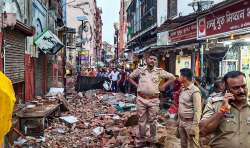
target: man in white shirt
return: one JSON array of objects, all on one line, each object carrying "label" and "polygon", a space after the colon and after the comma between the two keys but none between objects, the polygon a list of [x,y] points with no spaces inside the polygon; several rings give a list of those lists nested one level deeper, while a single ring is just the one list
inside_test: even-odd
[{"label": "man in white shirt", "polygon": [[114,68],[110,74],[109,75],[110,80],[111,78],[112,84],[111,88],[113,92],[117,92],[118,90],[117,91],[118,86],[117,88],[117,82],[119,79],[119,74],[120,74],[118,70],[116,69],[118,68]]}]

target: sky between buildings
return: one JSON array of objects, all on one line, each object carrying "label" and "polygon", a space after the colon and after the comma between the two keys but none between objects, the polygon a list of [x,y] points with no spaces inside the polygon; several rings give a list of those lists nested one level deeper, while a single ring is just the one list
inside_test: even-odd
[{"label": "sky between buildings", "polygon": [[102,13],[103,27],[103,41],[107,41],[108,43],[113,44],[114,32],[114,28],[113,26],[114,22],[118,22],[119,20],[119,14],[120,4],[120,0],[97,0],[97,6],[102,8],[103,14]]}]

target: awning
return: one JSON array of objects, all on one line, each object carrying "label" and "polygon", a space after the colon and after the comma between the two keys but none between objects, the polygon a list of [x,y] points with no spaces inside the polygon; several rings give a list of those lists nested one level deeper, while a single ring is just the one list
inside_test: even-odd
[{"label": "awning", "polygon": [[61,49],[65,46],[63,44],[58,37],[49,30],[48,30],[44,32],[39,36],[35,39],[35,43],[39,49],[45,53],[46,55],[46,53],[54,55],[55,54]]},{"label": "awning", "polygon": [[17,29],[21,31],[23,33],[28,36],[33,36],[35,33],[35,28],[33,26],[29,26],[19,21],[17,21],[15,27],[15,29]]},{"label": "awning", "polygon": [[156,43],[152,44],[151,44],[140,49],[135,51],[134,54],[142,54],[143,53],[152,47],[156,46]]},{"label": "awning", "polygon": [[125,49],[124,52],[125,53],[131,52],[133,50],[131,49]]}]

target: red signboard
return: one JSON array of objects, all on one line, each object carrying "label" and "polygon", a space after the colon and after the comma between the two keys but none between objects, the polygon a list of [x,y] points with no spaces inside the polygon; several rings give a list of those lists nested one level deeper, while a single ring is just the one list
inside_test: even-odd
[{"label": "red signboard", "polygon": [[203,17],[198,19],[198,38],[203,38],[229,32],[234,31],[241,29],[250,27],[250,2],[249,0],[245,0],[238,3],[210,13]]},{"label": "red signboard", "polygon": [[172,43],[184,41],[192,39],[195,39],[197,36],[197,26],[196,22],[192,23],[191,23],[184,26],[182,26],[174,30],[170,31],[169,32],[169,42]]}]

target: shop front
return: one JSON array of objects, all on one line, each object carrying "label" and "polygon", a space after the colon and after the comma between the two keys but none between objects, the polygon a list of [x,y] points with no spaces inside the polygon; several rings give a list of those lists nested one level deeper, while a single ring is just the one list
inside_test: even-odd
[{"label": "shop front", "polygon": [[[169,31],[169,34],[168,41],[170,45],[174,45],[169,49],[168,48],[167,52],[169,55],[170,59],[175,59],[173,65],[175,65],[174,73],[177,75],[180,75],[180,69],[185,68],[189,68],[195,71],[195,64],[196,54],[198,54],[195,49],[198,44],[196,41],[197,33],[197,26],[196,21],[194,21],[181,26]],[[173,53],[174,54],[169,54],[169,53]]]},{"label": "shop front", "polygon": [[34,33],[34,28],[31,27],[26,25],[19,21],[18,20],[14,28],[12,29],[8,27],[3,29],[3,38],[5,42],[5,44],[3,50],[4,54],[3,63],[3,71],[10,80],[12,81],[15,92],[18,99],[24,99],[25,97],[25,90],[26,82],[25,75],[26,77],[25,69],[26,63],[25,58],[26,40],[27,36],[32,36]]},{"label": "shop front", "polygon": [[52,85],[53,77],[53,64],[52,62],[54,57],[64,46],[63,44],[58,37],[49,30],[48,30],[43,32],[35,39],[34,43],[39,50],[40,50],[39,54],[38,59],[36,59],[35,71],[36,81],[35,85],[36,89],[36,95],[42,95],[48,92],[48,87]]},{"label": "shop front", "polygon": [[79,51],[79,58],[80,64],[82,68],[88,68],[90,65],[90,61],[89,63],[90,59],[89,50],[81,50],[83,51]]},{"label": "shop front", "polygon": [[249,68],[250,62],[249,52],[250,46],[249,47],[250,27],[250,1],[246,0],[241,0],[225,5],[199,17],[197,20],[198,26],[198,40],[204,41],[202,47],[204,51],[204,63],[203,67],[204,76],[211,80],[213,80],[219,77],[223,77],[227,72],[235,70],[239,70],[245,73],[247,77],[248,85],[250,88],[250,80],[249,76],[250,66]]}]

